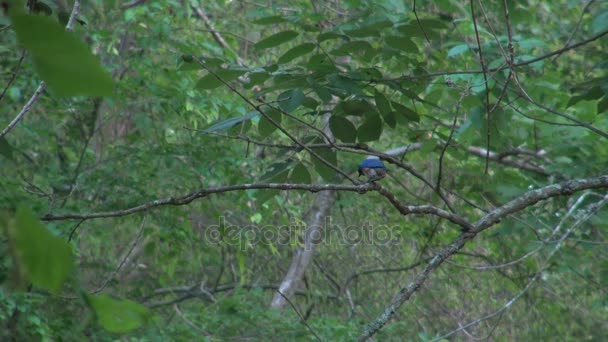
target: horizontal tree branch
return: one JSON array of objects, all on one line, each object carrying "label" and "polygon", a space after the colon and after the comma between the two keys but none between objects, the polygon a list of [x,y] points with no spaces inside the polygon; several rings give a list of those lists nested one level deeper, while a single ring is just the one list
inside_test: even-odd
[{"label": "horizontal tree branch", "polygon": [[40,218],[44,221],[53,221],[73,219],[89,219],[115,217],[125,216],[149,210],[153,208],[164,206],[175,206],[188,204],[196,199],[203,198],[213,194],[255,189],[282,190],[301,190],[315,193],[321,191],[333,190],[363,193],[374,189],[375,185],[371,183],[367,183],[356,185],[326,184],[325,185],[309,184],[267,183],[254,183],[252,184],[244,184],[216,187],[198,190],[180,197],[170,197],[159,199],[129,208],[120,210],[103,212],[84,214],[73,213],[56,215],[48,214]]}]

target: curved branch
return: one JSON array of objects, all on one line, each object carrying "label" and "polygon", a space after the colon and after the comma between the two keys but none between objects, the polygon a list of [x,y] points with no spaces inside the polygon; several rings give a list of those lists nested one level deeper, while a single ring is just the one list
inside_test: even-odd
[{"label": "curved branch", "polygon": [[431,214],[448,220],[462,227],[462,231],[468,231],[474,229],[473,225],[463,218],[457,215],[433,206],[429,205],[411,206],[400,203],[392,193],[383,188],[379,185],[376,185],[377,187],[376,191],[388,199],[391,203],[402,215],[417,214]]},{"label": "curved branch", "polygon": [[363,334],[359,337],[359,341],[366,341],[379,331],[395,314],[399,307],[405,303],[422,285],[433,271],[451,256],[459,251],[468,241],[473,239],[476,235],[492,226],[505,217],[543,200],[558,196],[568,195],[578,191],[597,188],[608,188],[608,175],[601,175],[603,176],[568,181],[551,185],[535,190],[530,191],[511,201],[491,211],[478,220],[470,231],[463,233],[459,236],[451,243],[444,247],[437,253],[426,267],[405,287],[401,288],[399,292],[392,301],[376,319],[365,328]]}]

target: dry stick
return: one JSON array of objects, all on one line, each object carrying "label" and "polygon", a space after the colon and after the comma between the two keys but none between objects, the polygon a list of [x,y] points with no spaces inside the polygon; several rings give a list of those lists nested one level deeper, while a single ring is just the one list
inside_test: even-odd
[{"label": "dry stick", "polygon": [[354,184],[359,183],[343,171],[325,159],[301,142],[261,109],[260,106],[255,104],[241,93],[211,70],[199,59],[193,56],[191,57],[208,72],[241,98],[244,101],[258,112],[274,126],[276,127],[291,140],[295,143],[300,146],[327,166],[338,173],[343,176]]},{"label": "dry stick", "polygon": [[[38,87],[32,96],[13,120],[12,120],[7,127],[0,132],[0,138],[4,137],[7,134],[12,130],[25,115],[26,113],[30,111],[33,105],[35,104],[46,87],[46,83],[43,81],[41,81]],[[80,0],[75,0],[68,22],[66,25],[66,31],[71,31],[76,17],[78,15],[80,8]]]},{"label": "dry stick", "polygon": [[444,247],[434,256],[429,264],[405,287],[401,288],[399,292],[392,301],[378,317],[364,329],[363,333],[359,336],[359,341],[366,341],[379,331],[389,320],[393,318],[397,311],[413,294],[419,290],[422,285],[433,271],[439,267],[443,262],[463,248],[468,241],[473,239],[476,235],[498,223],[502,218],[524,209],[540,201],[553,197],[571,194],[578,191],[597,188],[608,188],[608,175],[604,175],[597,177],[580,179],[554,184],[538,189],[527,192],[515,199],[510,201],[503,205],[492,210],[480,218],[469,232],[464,232],[451,243]]},{"label": "dry stick", "polygon": [[[490,147],[490,125],[490,109],[489,90],[488,85],[487,72],[480,42],[479,34],[477,24],[474,7],[474,0],[470,0],[471,13],[473,21],[476,39],[477,44],[479,52],[480,63],[482,68],[484,80],[485,89],[486,107],[486,142],[487,150],[489,153]],[[489,162],[489,154],[486,158],[484,174],[488,174]]]},{"label": "dry stick", "polygon": [[299,316],[301,323],[307,327],[316,338],[318,341],[322,341],[320,337],[318,335],[308,324],[303,316],[290,300],[279,290],[276,291],[290,304],[290,305],[297,314]]}]

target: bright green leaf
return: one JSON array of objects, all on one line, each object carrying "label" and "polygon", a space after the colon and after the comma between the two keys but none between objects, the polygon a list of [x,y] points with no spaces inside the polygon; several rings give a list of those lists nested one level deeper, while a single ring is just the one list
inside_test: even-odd
[{"label": "bright green leaf", "polygon": [[107,295],[101,295],[95,296],[86,294],[86,300],[95,313],[100,324],[106,331],[117,333],[124,333],[132,331],[144,325],[150,318],[152,314],[145,306],[129,300],[125,300],[115,299]]},{"label": "bright green leaf", "polygon": [[12,14],[11,20],[20,44],[31,53],[38,74],[58,96],[76,96],[80,95],[95,96],[107,96],[112,94],[113,86],[112,78],[101,66],[98,60],[91,52],[89,47],[78,39],[74,34],[68,32],[55,21],[49,17],[18,14]]},{"label": "bright green leaf", "polygon": [[9,232],[14,244],[15,257],[20,268],[26,277],[35,285],[46,289],[55,293],[60,289],[69,273],[73,270],[74,264],[71,246],[66,242],[50,233],[46,228],[33,214],[28,208],[21,206],[17,209],[15,220]]}]

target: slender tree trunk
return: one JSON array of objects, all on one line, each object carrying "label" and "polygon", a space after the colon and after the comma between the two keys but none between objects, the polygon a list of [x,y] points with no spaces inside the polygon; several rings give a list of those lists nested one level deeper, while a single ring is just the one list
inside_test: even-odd
[{"label": "slender tree trunk", "polygon": [[330,210],[335,200],[335,196],[334,191],[322,191],[316,196],[315,201],[308,224],[304,241],[304,246],[298,248],[289,269],[282,282],[279,288],[280,293],[276,293],[271,303],[271,308],[285,308],[288,304],[286,298],[291,298],[294,294],[305,273],[312,261],[315,248],[322,234],[323,229]]}]

